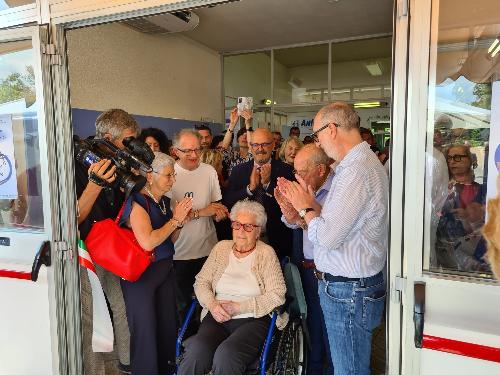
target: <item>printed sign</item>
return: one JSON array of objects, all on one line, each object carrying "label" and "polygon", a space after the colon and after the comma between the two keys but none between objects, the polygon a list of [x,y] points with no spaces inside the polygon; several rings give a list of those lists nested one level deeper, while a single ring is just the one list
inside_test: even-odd
[{"label": "printed sign", "polygon": [[12,120],[11,115],[0,115],[0,199],[16,199],[18,196],[16,175],[14,155],[14,144],[12,128]]}]

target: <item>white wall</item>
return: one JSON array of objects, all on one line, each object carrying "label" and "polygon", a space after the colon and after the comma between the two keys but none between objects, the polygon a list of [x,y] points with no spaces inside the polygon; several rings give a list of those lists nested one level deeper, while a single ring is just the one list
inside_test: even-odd
[{"label": "white wall", "polygon": [[79,29],[68,32],[68,46],[71,104],[73,108],[89,109],[102,111],[111,108],[122,108],[133,114],[192,120],[210,119],[218,122],[222,121],[221,86],[222,82],[220,54],[179,34],[156,36],[141,33],[120,24],[115,23],[88,28]]}]

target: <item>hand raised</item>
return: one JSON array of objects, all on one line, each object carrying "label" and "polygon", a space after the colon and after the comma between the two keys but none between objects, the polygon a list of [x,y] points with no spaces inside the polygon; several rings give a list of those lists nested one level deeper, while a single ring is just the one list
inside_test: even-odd
[{"label": "hand raised", "polygon": [[173,218],[181,223],[185,221],[186,218],[189,214],[192,208],[193,200],[194,199],[190,197],[186,197],[181,200],[182,201],[177,202],[177,203],[173,210]]},{"label": "hand raised", "polygon": [[269,183],[270,182],[271,170],[271,164],[264,164],[260,169],[260,181],[262,185],[265,185]]},{"label": "hand raised", "polygon": [[253,167],[250,177],[249,188],[252,191],[256,190],[259,185],[260,185],[261,179],[260,174],[256,166]]},{"label": "hand raised", "polygon": [[233,129],[237,122],[239,117],[238,113],[238,109],[236,107],[232,109],[230,115],[230,128],[232,125]]}]

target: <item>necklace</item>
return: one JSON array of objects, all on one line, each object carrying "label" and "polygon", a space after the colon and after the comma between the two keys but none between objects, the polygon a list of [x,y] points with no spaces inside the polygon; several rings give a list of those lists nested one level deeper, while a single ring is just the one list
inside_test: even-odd
[{"label": "necklace", "polygon": [[238,253],[243,254],[248,253],[252,251],[256,248],[256,245],[252,248],[248,250],[244,251],[239,250],[236,248],[236,244],[233,244],[233,250],[237,252]]},{"label": "necklace", "polygon": [[159,201],[155,198],[151,191],[146,187],[145,186],[145,190],[147,193],[153,200],[158,206],[163,214],[164,215],[166,215],[167,211],[164,201],[162,199],[161,202],[162,204],[160,205]]}]

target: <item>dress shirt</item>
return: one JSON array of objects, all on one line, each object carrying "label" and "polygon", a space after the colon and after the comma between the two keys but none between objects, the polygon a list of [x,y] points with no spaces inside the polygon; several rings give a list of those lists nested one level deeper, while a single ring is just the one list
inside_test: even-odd
[{"label": "dress shirt", "polygon": [[[315,200],[322,206],[324,203],[329,191],[330,190],[334,173],[332,170],[329,175],[321,187],[317,191],[315,194]],[[314,245],[308,237],[308,229],[303,229],[303,254],[305,259],[310,260],[314,260]],[[287,227],[293,229],[297,229],[301,227],[295,224],[288,223],[283,214],[281,220]]]},{"label": "dress shirt", "polygon": [[388,237],[388,195],[389,189],[388,178],[383,166],[366,142],[362,142],[351,149],[341,162],[337,166],[330,190],[321,211],[321,215],[312,219],[309,223],[308,230],[308,237],[314,245],[314,258],[317,269],[334,275],[353,278],[370,277],[381,271],[385,266]]}]

